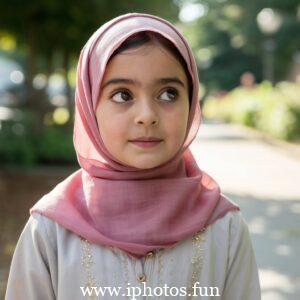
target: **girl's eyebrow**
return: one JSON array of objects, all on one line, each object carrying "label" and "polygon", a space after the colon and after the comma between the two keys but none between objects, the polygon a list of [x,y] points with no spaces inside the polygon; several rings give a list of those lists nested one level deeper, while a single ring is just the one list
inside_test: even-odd
[{"label": "girl's eyebrow", "polygon": [[[131,79],[123,78],[112,78],[105,83],[103,84],[102,89],[103,91],[108,85],[113,84],[125,83],[128,84],[137,85],[141,86],[142,85],[140,81]],[[168,77],[166,78],[161,78],[154,81],[154,84],[161,84],[172,83],[176,83],[180,85],[185,88],[185,84],[177,77]]]}]

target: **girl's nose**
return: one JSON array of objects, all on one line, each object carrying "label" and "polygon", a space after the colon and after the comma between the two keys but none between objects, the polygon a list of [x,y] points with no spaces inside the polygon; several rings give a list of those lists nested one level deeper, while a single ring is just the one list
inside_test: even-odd
[{"label": "girl's nose", "polygon": [[135,121],[136,124],[143,124],[146,126],[152,125],[156,125],[158,123],[159,119],[158,112],[157,114],[155,104],[153,100],[154,99],[147,99],[145,100],[141,100],[139,104],[137,105]]}]

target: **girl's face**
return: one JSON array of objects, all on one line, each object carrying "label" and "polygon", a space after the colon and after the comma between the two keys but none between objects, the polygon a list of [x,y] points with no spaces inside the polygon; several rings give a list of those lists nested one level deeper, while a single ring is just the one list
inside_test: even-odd
[{"label": "girl's face", "polygon": [[[127,50],[118,54],[111,59],[107,65],[101,86],[96,114],[99,130],[103,141],[108,151],[117,159],[127,165],[142,169],[152,168],[158,166],[172,158],[182,145],[186,133],[189,110],[188,89],[188,81],[184,70],[179,62],[169,51],[162,47],[152,44],[147,44],[137,48]],[[151,147],[142,147],[130,141],[146,136],[160,138],[162,141]]]}]

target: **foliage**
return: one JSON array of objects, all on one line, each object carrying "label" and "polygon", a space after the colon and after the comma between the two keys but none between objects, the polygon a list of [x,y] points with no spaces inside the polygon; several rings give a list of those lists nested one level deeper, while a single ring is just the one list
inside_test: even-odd
[{"label": "foliage", "polygon": [[205,103],[203,110],[204,116],[224,120],[228,122],[235,122],[254,127],[270,134],[275,137],[287,140],[300,140],[300,85],[287,82],[280,82],[273,88],[269,82],[264,82],[252,89],[239,87],[230,92],[222,98],[210,96]]},{"label": "foliage", "polygon": [[38,146],[38,155],[40,163],[75,163],[76,161],[75,153],[72,140],[72,133],[69,129],[62,128],[59,126],[52,126],[50,127],[46,127]]},{"label": "foliage", "polygon": [[55,163],[63,163],[65,164],[76,163],[76,157],[72,140],[72,131],[69,127],[59,126],[58,125],[46,126],[43,130],[38,133],[33,129],[33,115],[27,111],[23,116],[22,120],[16,121],[11,121],[3,122],[0,131],[0,164],[6,164],[23,165],[28,166],[40,163],[46,164]]}]

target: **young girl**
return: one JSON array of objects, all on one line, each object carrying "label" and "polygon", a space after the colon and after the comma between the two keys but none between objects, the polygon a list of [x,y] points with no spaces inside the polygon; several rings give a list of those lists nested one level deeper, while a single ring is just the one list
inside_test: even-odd
[{"label": "young girl", "polygon": [[65,300],[88,299],[197,299],[260,300],[260,289],[257,267],[248,229],[238,206],[223,195],[217,182],[198,167],[188,147],[196,136],[200,123],[200,108],[198,96],[198,79],[195,61],[187,41],[177,29],[167,21],[156,16],[140,13],[129,13],[110,20],[94,33],[81,51],[78,65],[75,104],[74,144],[81,169],[72,174],[36,203],[30,210],[31,215],[21,234],[13,256],[5,300],[34,299],[42,300],[53,299]]}]

